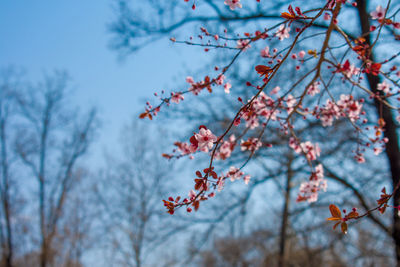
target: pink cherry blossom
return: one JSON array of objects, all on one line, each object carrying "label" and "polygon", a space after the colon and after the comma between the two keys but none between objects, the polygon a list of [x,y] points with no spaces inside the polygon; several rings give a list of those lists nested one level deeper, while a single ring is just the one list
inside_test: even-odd
[{"label": "pink cherry blossom", "polygon": [[313,144],[309,141],[307,141],[305,142],[300,144],[302,150],[306,155],[307,159],[311,161],[316,160],[320,155],[321,150],[318,144],[319,143]]},{"label": "pink cherry blossom", "polygon": [[313,144],[309,141],[303,142],[299,144],[299,142],[293,137],[292,136],[289,140],[289,147],[291,147],[295,152],[299,154],[301,153],[305,153],[308,160],[312,161],[317,159],[320,155],[321,150],[318,144],[319,143]]},{"label": "pink cherry blossom", "polygon": [[276,35],[279,39],[281,41],[286,38],[289,38],[290,35],[289,34],[290,28],[285,26],[283,23],[279,28],[276,33]]},{"label": "pink cherry blossom", "polygon": [[198,142],[198,147],[201,151],[206,152],[208,152],[213,146],[215,141],[216,142],[217,141],[217,137],[208,129],[204,127],[202,127],[199,132],[194,134],[195,137]]},{"label": "pink cherry blossom", "polygon": [[251,177],[250,175],[249,175],[245,175],[243,178],[244,181],[247,186],[250,181]]},{"label": "pink cherry blossom", "polygon": [[323,166],[320,164],[315,167],[315,171],[312,174],[309,180],[309,181],[301,183],[297,200],[297,202],[303,201],[307,200],[310,203],[314,202],[318,200],[318,195],[319,191],[326,191],[327,187],[327,182],[325,178],[324,180]]},{"label": "pink cherry blossom", "polygon": [[261,57],[265,57],[268,58],[272,57],[270,53],[270,51],[269,46],[266,46],[265,48],[260,51]]},{"label": "pink cherry blossom", "polygon": [[286,104],[287,106],[287,110],[288,114],[292,113],[293,109],[295,108],[292,108],[296,105],[297,101],[290,93],[287,97]]},{"label": "pink cherry blossom", "polygon": [[197,150],[197,147],[192,146],[187,143],[177,142],[175,142],[175,146],[177,146],[179,151],[181,152],[181,155],[187,155],[193,153]]},{"label": "pink cherry blossom", "polygon": [[294,107],[297,102],[297,101],[290,93],[287,98],[286,105],[290,108]]},{"label": "pink cherry blossom", "polygon": [[345,80],[345,78],[351,79],[353,75],[357,75],[360,73],[360,69],[356,67],[355,66],[354,64],[350,64],[349,60],[346,60],[344,64],[340,65],[337,71],[337,72],[341,72],[344,75],[343,80]]},{"label": "pink cherry blossom", "polygon": [[334,118],[337,119],[340,117],[340,110],[338,106],[332,101],[329,99],[327,99],[325,106],[322,108],[321,109],[320,118],[324,127],[332,125]]},{"label": "pink cherry blossom", "polygon": [[331,126],[334,119],[338,119],[340,117],[345,117],[349,118],[353,122],[358,120],[362,110],[362,104],[358,101],[354,100],[351,95],[346,95],[342,94],[336,104],[329,99],[327,101],[325,106],[321,108],[320,114],[320,118],[323,126]]},{"label": "pink cherry blossom", "polygon": [[242,3],[241,5],[240,0],[225,0],[224,3],[226,5],[228,5],[231,10],[234,10],[236,8],[242,8]]},{"label": "pink cherry blossom", "polygon": [[217,86],[218,85],[222,85],[224,81],[225,77],[222,73],[221,75],[219,75],[216,81]]},{"label": "pink cherry blossom", "polygon": [[290,136],[289,143],[289,147],[293,149],[296,153],[301,153],[301,149],[300,145],[296,139],[297,138],[291,137]]},{"label": "pink cherry blossom", "polygon": [[356,155],[355,154],[355,158],[358,163],[365,163],[365,159],[362,153],[361,155],[360,153]]},{"label": "pink cherry blossom", "polygon": [[386,95],[387,94],[390,92],[390,87],[388,83],[385,82],[387,81],[383,81],[383,82],[378,84],[377,86],[377,90],[383,91]]},{"label": "pink cherry blossom", "polygon": [[240,143],[241,151],[255,151],[259,149],[262,145],[262,142],[257,138],[248,138],[250,139],[246,140],[247,141],[241,140],[241,145]]},{"label": "pink cherry blossom", "polygon": [[189,200],[194,200],[196,196],[196,193],[192,190],[190,190],[188,194],[189,198]]},{"label": "pink cherry blossom", "polygon": [[254,129],[260,125],[259,123],[259,119],[258,119],[257,115],[253,115],[253,116],[246,117],[242,117],[246,120],[246,127],[249,127],[250,129]]},{"label": "pink cherry blossom", "polygon": [[385,17],[386,9],[385,9],[380,5],[378,6],[377,6],[375,11],[371,12],[370,14],[372,18],[372,19],[376,20],[383,19]]},{"label": "pink cherry blossom", "polygon": [[382,147],[375,147],[373,150],[375,155],[378,155],[383,152],[383,151]]},{"label": "pink cherry blossom", "polygon": [[226,176],[228,179],[229,177],[232,182],[236,180],[239,180],[244,174],[241,170],[233,166],[231,166]]},{"label": "pink cherry blossom", "polygon": [[222,191],[223,187],[224,188],[225,181],[226,180],[221,177],[220,176],[217,182],[217,188],[218,192]]},{"label": "pink cherry blossom", "polygon": [[354,122],[358,119],[361,112],[362,106],[358,101],[353,100],[353,98],[351,95],[347,95],[341,94],[340,99],[337,103],[343,114],[343,116],[347,116],[350,120]]},{"label": "pink cherry blossom", "polygon": [[244,51],[250,48],[252,46],[250,45],[249,44],[249,40],[245,39],[241,39],[237,41],[237,48],[242,49]]},{"label": "pink cherry blossom", "polygon": [[194,83],[194,79],[190,76],[186,77],[186,82],[190,84],[193,84]]},{"label": "pink cherry blossom", "polygon": [[272,92],[270,93],[271,95],[276,94],[280,91],[281,88],[278,86],[274,87],[276,88],[272,88],[274,89],[270,91]]},{"label": "pink cherry blossom", "polygon": [[230,83],[226,83],[224,86],[224,92],[227,94],[231,93],[230,92],[231,87],[232,87]]},{"label": "pink cherry blossom", "polygon": [[219,159],[224,160],[230,157],[232,152],[233,151],[236,144],[236,138],[234,134],[232,134],[227,141],[223,141],[215,155],[216,158]]},{"label": "pink cherry blossom", "polygon": [[180,93],[179,92],[175,93],[172,92],[171,95],[171,102],[177,103],[177,104],[182,100],[184,100],[184,96]]},{"label": "pink cherry blossom", "polygon": [[310,85],[307,89],[307,94],[311,95],[312,96],[313,96],[318,93],[320,92],[319,86],[320,82],[314,82],[314,83]]}]

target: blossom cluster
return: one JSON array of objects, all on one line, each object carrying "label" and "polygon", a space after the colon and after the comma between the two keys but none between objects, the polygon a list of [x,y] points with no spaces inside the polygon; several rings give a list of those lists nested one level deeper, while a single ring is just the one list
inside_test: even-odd
[{"label": "blossom cluster", "polygon": [[310,203],[315,202],[318,200],[318,192],[322,190],[322,191],[326,191],[327,187],[327,182],[325,178],[324,180],[324,173],[322,164],[318,164],[315,168],[314,173],[313,171],[308,181],[301,183],[298,196],[297,198],[297,202],[306,201]]},{"label": "blossom cluster", "polygon": [[[196,37],[190,37],[188,42],[170,38],[174,42],[200,46],[207,52],[211,49],[229,48],[236,53],[231,62],[224,68],[214,67],[219,74],[215,76],[207,76],[202,80],[196,81],[190,76],[186,77],[186,82],[190,85],[186,91],[171,92],[170,97],[161,98],[162,104],[179,103],[185,99],[184,94],[188,93],[197,96],[205,89],[212,94],[214,86],[220,86],[228,95],[233,87],[226,79],[230,67],[244,51],[259,47],[263,47],[259,52],[260,65],[255,66],[255,70],[260,76],[259,80],[236,85],[249,87],[249,95],[237,97],[241,105],[225,132],[218,137],[205,126],[200,126],[198,132],[193,133],[189,142],[175,142],[177,157],[187,155],[192,158],[195,152],[206,152],[210,157],[210,164],[203,172],[197,171],[194,188],[186,199],[170,198],[164,204],[170,213],[180,206],[187,206],[187,210],[198,209],[200,202],[214,196],[216,191],[222,191],[227,179],[231,181],[242,180],[248,185],[250,177],[241,170],[247,162],[240,168],[230,167],[228,171],[219,175],[214,170],[214,159],[225,160],[231,157],[237,146],[251,158],[256,151],[270,146],[264,133],[266,127],[275,127],[289,138],[289,146],[299,155],[304,156],[310,166],[311,177],[300,185],[297,201],[315,202],[318,198],[318,193],[326,190],[327,185],[322,164],[315,164],[322,152],[319,144],[300,140],[296,135],[296,120],[311,120],[320,124],[324,127],[332,126],[336,120],[347,120],[359,135],[354,157],[359,164],[365,162],[364,151],[369,146],[376,156],[383,152],[388,139],[384,137],[386,124],[380,113],[377,124],[372,123],[375,136],[365,127],[368,121],[363,110],[365,99],[377,100],[383,105],[392,105],[398,94],[398,80],[393,79],[393,73],[400,79],[400,72],[395,65],[388,68],[391,60],[399,55],[395,55],[388,61],[376,62],[370,54],[375,44],[371,44],[365,35],[358,38],[350,38],[336,26],[341,5],[345,3],[356,4],[346,0],[328,0],[323,8],[303,11],[298,7],[289,6],[288,11],[280,14],[284,21],[270,28],[260,29],[252,33],[247,32],[228,35],[228,31],[213,33],[201,26],[201,33]],[[342,35],[349,51],[341,58],[328,55],[333,49],[329,44],[329,31],[327,31],[322,48],[310,47],[304,50],[298,49],[295,45],[301,41],[300,35],[318,19],[323,19],[329,25],[328,29],[337,28],[337,34]],[[303,65],[315,63],[315,68],[290,87],[282,84],[275,84],[271,86],[270,82],[287,58],[295,65],[294,70],[299,71]],[[378,6],[375,11],[370,12],[371,32],[386,26],[392,26],[396,29],[400,29],[400,24],[391,20],[385,8]],[[326,64],[333,81],[334,75],[351,86],[352,90],[341,94],[332,91],[328,88],[331,83],[321,73]],[[242,7],[241,0],[224,0],[225,7],[234,10]],[[366,88],[363,79],[367,77],[380,78],[376,88]],[[150,117],[156,115],[161,105],[154,108],[149,104],[141,117]],[[293,40],[293,43],[282,49],[264,43],[273,40],[283,46]],[[368,95],[364,98],[353,92],[354,87]],[[168,159],[176,156],[164,154]],[[262,46],[257,46],[259,40],[263,42]],[[302,86],[308,81],[308,86]],[[397,120],[400,121],[400,111]]]},{"label": "blossom cluster", "polygon": [[331,126],[334,120],[334,119],[338,119],[341,117],[347,117],[352,123],[359,119],[362,112],[362,104],[363,100],[358,101],[354,99],[352,95],[346,95],[342,94],[339,101],[336,103],[330,99],[326,99],[326,104],[320,108],[319,115],[323,126]]}]

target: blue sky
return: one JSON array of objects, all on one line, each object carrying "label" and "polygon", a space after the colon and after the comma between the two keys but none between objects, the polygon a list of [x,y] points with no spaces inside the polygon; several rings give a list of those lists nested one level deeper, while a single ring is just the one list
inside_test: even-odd
[{"label": "blue sky", "polygon": [[101,131],[94,149],[97,156],[104,146],[110,146],[117,141],[122,125],[128,122],[132,116],[143,110],[146,99],[153,100],[152,93],[164,89],[170,89],[174,87],[173,80],[179,74],[183,74],[188,67],[188,53],[194,51],[184,47],[177,47],[170,43],[167,37],[140,50],[122,61],[118,59],[117,52],[110,49],[109,44],[112,36],[107,30],[107,26],[115,17],[113,9],[112,0],[86,0],[52,1],[48,0],[34,1],[23,0],[19,1],[4,0],[0,2],[0,68],[12,65],[26,70],[29,80],[33,82],[40,81],[44,73],[50,73],[55,69],[67,70],[72,78],[73,102],[83,108],[94,105],[99,108],[102,125]]}]

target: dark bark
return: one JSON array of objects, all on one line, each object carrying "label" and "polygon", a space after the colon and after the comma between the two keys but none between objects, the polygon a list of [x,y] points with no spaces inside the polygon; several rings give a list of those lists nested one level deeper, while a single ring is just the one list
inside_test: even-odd
[{"label": "dark bark", "polygon": [[53,105],[53,101],[51,99],[47,99],[46,109],[43,118],[42,124],[41,143],[40,141],[39,170],[38,180],[39,184],[39,207],[40,219],[41,239],[42,245],[41,243],[40,266],[42,267],[46,267],[48,262],[48,248],[47,233],[46,224],[45,195],[45,167],[46,159],[48,131],[50,123],[50,116]]},{"label": "dark bark", "polygon": [[8,168],[9,166],[7,161],[8,157],[6,142],[6,120],[7,114],[1,114],[3,110],[0,110],[0,128],[1,150],[2,177],[1,194],[1,199],[4,213],[4,217],[6,224],[6,231],[5,236],[6,240],[4,242],[3,247],[4,251],[3,252],[3,256],[5,263],[5,267],[12,267],[13,249],[12,236],[12,232],[10,218],[10,209],[11,209],[10,205],[9,184],[9,173]]},{"label": "dark bark", "polygon": [[291,182],[293,175],[293,171],[291,166],[292,164],[293,159],[293,155],[290,154],[288,157],[287,172],[287,176],[285,189],[284,196],[284,200],[282,216],[281,227],[280,232],[279,251],[278,266],[282,267],[286,266],[286,258],[285,258],[287,243],[287,230],[289,218],[290,190],[291,192]]},{"label": "dark bark", "polygon": [[[393,190],[399,182],[400,178],[400,153],[398,139],[398,135],[396,131],[396,126],[391,109],[375,98],[374,102],[378,115],[383,118],[386,124],[385,127],[384,136],[388,138],[388,141],[385,152],[390,166]],[[397,262],[397,266],[400,266],[400,218],[397,213],[397,209],[393,209],[393,218],[392,237],[395,244],[395,250]],[[367,10],[368,1],[364,0],[357,0],[357,6],[362,32],[362,34],[367,34],[370,28],[369,17]],[[377,86],[380,81],[380,77],[371,74],[367,74],[367,81],[372,92],[379,94]],[[400,191],[398,190],[394,193],[393,200],[393,205],[397,207],[400,203]],[[370,34],[366,36],[366,41],[369,45],[373,44]],[[370,60],[374,61],[374,55],[372,47],[371,49]]]}]

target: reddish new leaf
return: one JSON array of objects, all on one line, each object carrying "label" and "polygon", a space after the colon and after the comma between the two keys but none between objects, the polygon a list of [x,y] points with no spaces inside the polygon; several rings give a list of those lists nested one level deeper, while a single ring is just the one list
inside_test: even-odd
[{"label": "reddish new leaf", "polygon": [[326,220],[331,221],[337,221],[337,220],[341,221],[342,219],[342,217],[341,212],[339,208],[333,204],[332,203],[329,207],[329,209],[331,213],[332,217],[326,219]]},{"label": "reddish new leaf", "polygon": [[346,222],[343,222],[341,225],[341,229],[344,234],[347,234],[348,226]]},{"label": "reddish new leaf", "polygon": [[263,65],[258,65],[255,67],[255,71],[256,70],[258,74],[260,74],[261,77],[265,75],[267,78],[269,74],[273,71],[270,67]]}]

